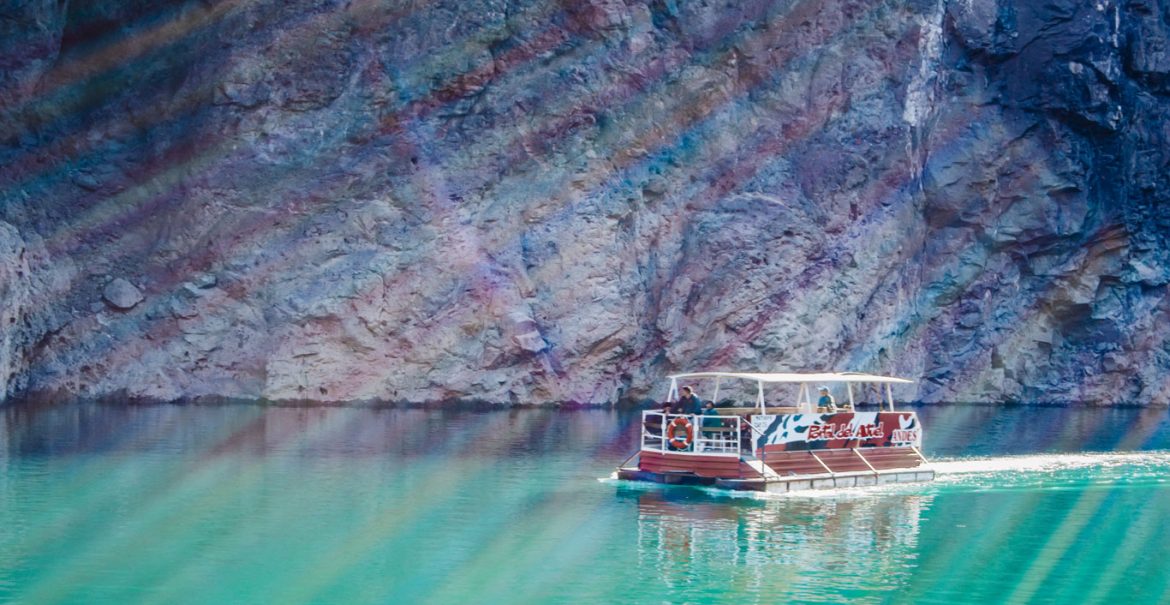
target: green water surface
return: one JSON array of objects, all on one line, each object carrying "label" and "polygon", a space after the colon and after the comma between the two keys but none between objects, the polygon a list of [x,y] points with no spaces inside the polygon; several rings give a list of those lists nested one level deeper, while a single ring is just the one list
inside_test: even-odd
[{"label": "green water surface", "polygon": [[928,455],[941,461],[935,483],[769,497],[619,482],[605,478],[636,446],[637,416],[606,411],[457,412],[331,408],[62,405],[0,409],[0,602],[29,603],[929,603],[1170,603],[1170,434],[1165,411],[950,407],[922,409]]}]

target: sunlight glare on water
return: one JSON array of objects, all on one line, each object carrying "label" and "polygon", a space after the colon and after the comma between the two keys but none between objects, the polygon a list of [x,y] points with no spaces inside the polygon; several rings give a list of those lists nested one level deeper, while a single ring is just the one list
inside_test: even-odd
[{"label": "sunlight glare on water", "polygon": [[922,409],[936,482],[770,495],[642,484],[606,479],[636,447],[638,416],[603,410],[471,412],[388,409],[60,405],[3,409],[0,427],[0,603],[779,603],[988,603],[1166,602],[1170,574],[1160,562],[1170,559],[1170,435],[1164,410],[1009,409],[992,425],[995,409],[946,407]]}]

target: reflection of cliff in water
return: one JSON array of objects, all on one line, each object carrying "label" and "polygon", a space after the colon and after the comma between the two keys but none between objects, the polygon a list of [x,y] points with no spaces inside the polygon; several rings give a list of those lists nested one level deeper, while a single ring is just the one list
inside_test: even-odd
[{"label": "reflection of cliff in water", "polygon": [[726,569],[728,586],[753,591],[775,589],[791,595],[794,589],[799,590],[803,578],[817,578],[817,584],[823,588],[826,582],[843,583],[836,589],[849,591],[846,578],[880,579],[877,586],[869,585],[866,589],[896,589],[909,583],[918,545],[920,521],[932,504],[933,496],[920,494],[882,494],[878,496],[863,496],[762,499],[725,496],[698,489],[643,489],[619,488],[618,496],[638,502],[638,564],[646,570],[657,569],[668,586],[686,585],[692,578],[715,569]]}]

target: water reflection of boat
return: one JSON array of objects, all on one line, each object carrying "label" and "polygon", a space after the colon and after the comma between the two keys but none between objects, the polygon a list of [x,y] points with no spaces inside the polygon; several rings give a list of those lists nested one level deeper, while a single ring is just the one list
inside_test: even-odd
[{"label": "water reflection of boat", "polygon": [[[912,562],[918,555],[920,529],[925,515],[934,502],[931,495],[910,491],[873,497],[834,497],[750,498],[722,495],[716,490],[662,489],[618,486],[618,498],[636,503],[638,567],[659,573],[663,584],[685,591],[692,573],[722,573],[746,594],[773,594],[776,601],[844,601],[856,577],[874,578],[893,595],[912,580]],[[821,578],[816,590],[825,590],[824,581],[840,580],[842,584],[815,599],[800,597],[800,579],[824,569],[848,569],[849,573]]]},{"label": "water reflection of boat", "polygon": [[[679,381],[711,388],[711,401],[718,403],[714,413],[673,413],[666,411],[644,411],[642,416],[640,449],[616,470],[619,479],[665,483],[712,485],[730,489],[784,492],[796,490],[862,486],[932,480],[935,472],[923,466],[927,459],[921,454],[922,427],[915,411],[895,411],[891,385],[913,382],[902,378],[853,373],[757,373],[701,372],[670,376],[669,405],[679,405]],[[848,394],[841,410],[826,397],[827,406],[812,403],[812,385],[820,383]],[[882,397],[876,411],[857,411],[857,387],[864,393],[876,388]],[[786,406],[768,402],[775,393],[764,393],[766,385],[775,390],[778,384],[795,388],[795,397],[786,400]],[[720,392],[731,397],[720,400]]]}]

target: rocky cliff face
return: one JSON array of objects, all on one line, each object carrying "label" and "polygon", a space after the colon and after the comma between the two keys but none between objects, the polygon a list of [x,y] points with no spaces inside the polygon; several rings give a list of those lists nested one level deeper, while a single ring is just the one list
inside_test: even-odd
[{"label": "rocky cliff face", "polygon": [[[1168,314],[1167,113],[1170,109],[1170,16],[1158,0],[1030,3],[1018,0],[695,2],[620,0],[561,1],[231,0],[54,2],[1,2],[0,157],[0,297],[6,301],[0,341],[3,392],[177,399],[215,397],[357,401],[603,402],[648,396],[662,374],[692,368],[771,370],[853,369],[919,378],[911,399],[1166,404],[1170,347],[1163,327]],[[38,268],[23,269],[21,251],[35,241]]]}]

